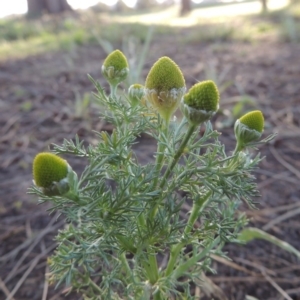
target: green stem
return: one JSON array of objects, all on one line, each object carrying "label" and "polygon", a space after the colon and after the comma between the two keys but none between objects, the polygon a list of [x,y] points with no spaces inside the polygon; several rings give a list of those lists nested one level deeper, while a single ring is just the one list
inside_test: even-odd
[{"label": "green stem", "polygon": [[146,272],[147,276],[147,278],[149,281],[151,285],[153,285],[157,282],[159,277],[158,270],[157,262],[155,254],[151,253],[148,251],[147,257],[148,255],[148,261],[145,261],[142,257],[141,263]]},{"label": "green stem", "polygon": [[112,98],[116,98],[117,94],[116,91],[117,93],[117,86],[119,85],[115,84],[117,85],[109,84],[110,86],[111,96]]},{"label": "green stem", "polygon": [[158,268],[156,256],[155,254],[151,253],[148,252],[148,259],[150,267],[151,273],[151,280],[149,277],[150,282],[152,285],[156,283],[159,277],[158,270]]},{"label": "green stem", "polygon": [[130,277],[132,277],[132,271],[128,263],[125,252],[124,252],[120,255],[120,259],[123,265],[123,266]]},{"label": "green stem", "polygon": [[[158,143],[157,153],[155,165],[155,173],[156,175],[153,182],[153,189],[155,189],[157,185],[159,177],[159,174],[163,165],[164,156],[164,152],[166,147],[163,143]],[[167,122],[162,124],[163,128],[162,127],[162,132],[166,137],[168,134],[169,123]]]},{"label": "green stem", "polygon": [[94,289],[95,290],[99,293],[100,296],[102,293],[102,291],[100,287],[90,278],[89,277],[89,282],[90,284]]},{"label": "green stem", "polygon": [[146,283],[145,285],[144,283],[143,290],[143,291],[140,299],[143,300],[150,300],[151,298],[151,286]]},{"label": "green stem", "polygon": [[[149,281],[152,285],[156,283],[159,277],[158,266],[156,256],[153,252],[152,254],[148,248],[148,264],[146,261],[143,265],[146,271],[148,278]],[[143,214],[140,214],[138,217],[138,223],[141,229],[141,230],[146,227],[146,223],[145,218]]]},{"label": "green stem", "polygon": [[186,134],[180,146],[175,154],[172,162],[165,173],[161,183],[159,187],[162,188],[164,187],[165,183],[172,171],[175,166],[178,162],[191,136],[195,130],[196,126],[194,125],[190,125]]},{"label": "green stem", "polygon": [[[169,166],[163,177],[161,184],[158,187],[163,188],[167,180],[173,169],[178,162],[188,142],[196,127],[195,125],[190,125],[186,134],[182,142],[174,156],[172,163]],[[146,271],[149,277],[150,282],[152,285],[156,283],[159,277],[158,267],[157,262],[156,256],[148,252],[149,270],[147,265]],[[159,173],[162,167],[162,163],[164,158],[165,145],[159,143],[158,148],[158,155],[156,159],[156,171],[157,175],[153,184],[154,189],[158,183]],[[153,209],[150,214],[150,219],[154,219],[156,213],[159,206],[159,201]],[[158,291],[158,293],[154,295],[154,299],[161,300],[161,295]],[[168,125],[163,130],[163,134],[167,135],[168,131]]]},{"label": "green stem", "polygon": [[143,214],[141,214],[143,213],[139,214],[138,219],[138,223],[141,229],[145,227],[146,225],[145,218]]},{"label": "green stem", "polygon": [[244,145],[240,143],[237,142],[236,145],[235,149],[233,153],[233,155],[234,155],[243,150],[244,149]]},{"label": "green stem", "polygon": [[162,297],[160,291],[158,291],[158,293],[157,291],[153,297],[154,300],[162,300]]},{"label": "green stem", "polygon": [[[183,233],[183,237],[188,236],[192,229],[195,223],[199,216],[203,211],[209,201],[209,199],[212,193],[210,190],[204,197],[199,200],[194,202],[192,210],[186,226]],[[165,273],[166,276],[169,276],[173,270],[175,265],[176,265],[177,259],[182,249],[182,248],[187,245],[183,242],[181,242],[176,245],[172,247],[169,260]]]},{"label": "green stem", "polygon": [[[171,163],[165,173],[159,186],[160,189],[164,189],[163,188],[168,178],[175,166],[178,162],[188,142],[196,127],[195,125],[190,125],[186,134],[183,140],[182,141],[180,146],[175,154],[173,159]],[[150,218],[153,219],[157,212],[160,202],[157,202],[151,212]]]},{"label": "green stem", "polygon": [[215,238],[215,239],[212,243],[201,252],[199,254],[192,257],[186,261],[185,262],[185,263],[178,266],[174,271],[172,275],[172,277],[173,279],[177,279],[183,275],[186,272],[193,266],[197,263],[208,254],[211,250],[213,248],[220,242],[220,236],[219,236]]},{"label": "green stem", "polygon": [[[148,264],[146,263],[145,262],[144,267],[148,276],[148,278],[151,284],[155,284],[157,281],[159,276],[158,271],[158,267],[156,257],[156,255],[152,253],[148,250]],[[143,214],[140,214],[138,217],[138,223],[141,229],[142,230],[146,225],[145,219]]]}]

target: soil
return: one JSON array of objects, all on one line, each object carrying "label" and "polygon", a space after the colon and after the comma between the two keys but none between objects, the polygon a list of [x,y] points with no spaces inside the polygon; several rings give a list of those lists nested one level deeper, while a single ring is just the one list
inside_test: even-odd
[{"label": "soil", "polygon": [[[71,51],[44,54],[23,59],[0,62],[0,244],[0,299],[6,299],[11,291],[14,300],[57,299],[82,299],[77,294],[65,295],[68,290],[46,285],[45,275],[48,271],[46,260],[55,247],[54,236],[63,223],[53,215],[49,216],[46,205],[37,205],[37,199],[26,192],[32,181],[31,169],[34,156],[41,151],[47,150],[51,143],[61,144],[64,138],[73,138],[76,134],[87,143],[94,143],[96,138],[92,130],[110,130],[111,126],[100,121],[98,113],[92,105],[86,111],[75,102],[95,89],[87,77],[88,73],[107,87],[101,75],[101,66],[106,54],[100,46],[90,45],[75,48]],[[207,43],[195,42],[185,45],[180,42],[187,30],[175,37],[158,37],[153,39],[143,72],[144,79],[151,65],[161,56],[169,56],[180,66],[185,76],[188,89],[195,82],[210,78],[216,80],[219,86],[224,88],[221,98],[221,110],[213,125],[222,132],[222,140],[230,152],[234,147],[233,121],[232,109],[247,98],[253,102],[242,106],[243,110],[262,109],[266,120],[265,136],[274,132],[279,133],[273,142],[260,148],[262,155],[266,157],[255,174],[261,194],[256,211],[244,206],[240,208],[250,219],[250,225],[261,228],[292,245],[300,250],[300,170],[300,65],[299,61],[300,45],[267,41],[256,43]],[[231,261],[212,260],[217,273],[207,276],[222,289],[229,299],[244,300],[247,294],[262,300],[287,299],[300,299],[300,264],[295,256],[270,243],[256,240],[245,246],[230,244],[225,247]],[[155,145],[151,139],[142,138],[136,150],[145,161],[152,159]],[[70,162],[74,169],[80,172],[82,165],[70,157]]]}]

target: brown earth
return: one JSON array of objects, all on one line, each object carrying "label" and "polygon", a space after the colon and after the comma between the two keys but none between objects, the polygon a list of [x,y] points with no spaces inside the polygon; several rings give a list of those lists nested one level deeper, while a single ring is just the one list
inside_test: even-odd
[{"label": "brown earth", "polygon": [[[37,205],[37,199],[27,194],[26,190],[32,184],[31,163],[37,152],[46,150],[51,143],[61,144],[64,138],[73,138],[77,134],[88,143],[94,143],[96,137],[91,131],[111,128],[99,120],[98,113],[92,106],[85,112],[79,108],[76,117],[75,98],[95,90],[85,74],[89,73],[105,85],[100,70],[106,54],[99,46],[83,46],[70,52],[49,53],[20,60],[0,62],[0,242],[0,299],[6,299],[11,291],[15,300],[56,299],[83,299],[75,294],[64,297],[65,290],[48,287],[45,276],[48,271],[46,260],[55,247],[54,237],[62,222],[47,214],[47,205]],[[208,44],[197,42],[185,45],[180,42],[181,36],[173,37],[158,37],[153,40],[144,69],[144,76],[156,59],[164,55],[171,57],[181,67],[189,87],[196,82],[207,78],[216,79],[220,87],[225,87],[221,99],[221,112],[215,122],[215,127],[222,132],[222,139],[230,151],[234,146],[232,107],[247,95],[254,101],[252,106],[246,105],[245,109],[262,109],[266,119],[265,135],[278,131],[276,140],[260,149],[265,158],[256,174],[261,195],[258,205],[259,210],[253,211],[246,207],[241,208],[251,219],[250,225],[262,228],[300,250],[300,127],[300,44],[287,44],[271,41],[254,44],[232,43],[216,43]],[[244,300],[247,294],[262,300],[287,299],[300,299],[300,265],[295,256],[267,242],[254,241],[246,246],[232,245],[225,246],[232,261],[214,261],[213,265],[217,271],[216,275],[208,274],[209,278],[223,290],[229,299]],[[152,140],[143,138],[137,150],[146,161],[152,158],[155,146]],[[70,158],[73,168],[79,171],[83,168],[77,161]],[[186,35],[186,29],[181,34]]]}]

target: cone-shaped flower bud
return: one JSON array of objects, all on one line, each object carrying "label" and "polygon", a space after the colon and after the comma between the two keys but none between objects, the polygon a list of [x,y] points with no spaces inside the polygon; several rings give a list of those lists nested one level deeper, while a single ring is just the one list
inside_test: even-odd
[{"label": "cone-shaped flower bud", "polygon": [[115,50],[107,56],[102,66],[102,73],[106,79],[112,86],[116,86],[117,85],[121,82],[125,80],[128,74],[129,70],[128,63],[126,58],[124,54],[119,50]]},{"label": "cone-shaped flower bud", "polygon": [[263,131],[264,125],[264,118],[262,112],[258,110],[247,113],[235,122],[234,130],[237,141],[237,150],[241,150],[247,146],[247,144],[248,144],[257,140],[261,137]]},{"label": "cone-shaped flower bud", "polygon": [[68,179],[67,180],[68,174],[71,170],[71,168],[67,162],[63,159],[54,154],[45,152],[37,154],[33,162],[33,177],[35,185],[41,188],[44,194],[50,196],[57,195],[61,195],[65,193],[69,190]]},{"label": "cone-shaped flower bud", "polygon": [[180,69],[175,62],[168,57],[162,57],[153,65],[146,79],[145,86],[145,97],[150,103],[159,113],[167,122],[178,107],[183,96],[186,90],[184,77]]},{"label": "cone-shaped flower bud", "polygon": [[258,111],[253,111],[246,114],[239,119],[240,122],[245,125],[250,129],[258,131],[260,133],[262,133],[264,128],[264,119],[263,115],[261,111],[257,110]]},{"label": "cone-shaped flower bud", "polygon": [[132,106],[135,106],[139,104],[144,95],[144,86],[140,84],[134,84],[129,87],[128,92],[129,99],[131,103]]},{"label": "cone-shaped flower bud", "polygon": [[200,82],[191,87],[187,94],[183,97],[181,105],[182,112],[190,123],[194,125],[198,125],[208,120],[215,114],[219,107],[219,93],[217,87],[213,81],[210,80],[206,81]]}]

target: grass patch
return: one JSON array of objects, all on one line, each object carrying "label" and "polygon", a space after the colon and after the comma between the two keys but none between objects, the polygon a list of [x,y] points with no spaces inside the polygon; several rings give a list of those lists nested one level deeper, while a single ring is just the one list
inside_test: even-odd
[{"label": "grass patch", "polygon": [[[97,43],[104,40],[114,45],[121,46],[130,36],[134,36],[137,41],[141,43],[145,42],[149,28],[148,20],[153,20],[154,16],[160,19],[156,25],[155,36],[167,35],[178,36],[182,43],[215,42],[233,41],[252,42],[263,40],[269,37],[286,42],[300,42],[300,2],[282,9],[265,14],[261,14],[235,17],[231,16],[205,18],[201,18],[192,12],[191,17],[183,18],[178,17],[176,8],[166,8],[160,11],[150,12],[136,12],[136,14],[114,14],[89,10],[79,13],[53,17],[46,16],[38,20],[28,20],[22,17],[0,20],[0,60],[11,58],[20,58],[49,51],[64,50],[70,50],[79,45],[90,43]],[[183,36],[179,34],[183,28],[189,32]]]},{"label": "grass patch", "polygon": [[20,39],[13,41],[5,41],[0,44],[0,59],[15,58],[20,58],[49,51],[53,51],[57,50],[64,49],[70,50],[74,46],[83,44],[87,40],[87,36],[85,34],[83,30],[77,30],[71,33],[64,32],[57,34],[50,33],[48,32],[44,32],[38,36],[31,37],[30,39]]},{"label": "grass patch", "polygon": [[[71,50],[80,45],[91,43],[99,43],[100,39],[105,40],[115,45],[117,44],[121,45],[126,38],[132,36],[141,43],[145,41],[149,30],[147,25],[130,23],[124,24],[107,21],[108,15],[104,14],[94,13],[90,10],[85,12],[71,16],[59,17],[48,17],[37,20],[27,20],[26,18],[6,19],[1,20],[0,25],[0,60],[4,60],[10,58],[20,58],[49,51],[64,50]],[[163,33],[165,29],[160,29],[157,33]]]}]

